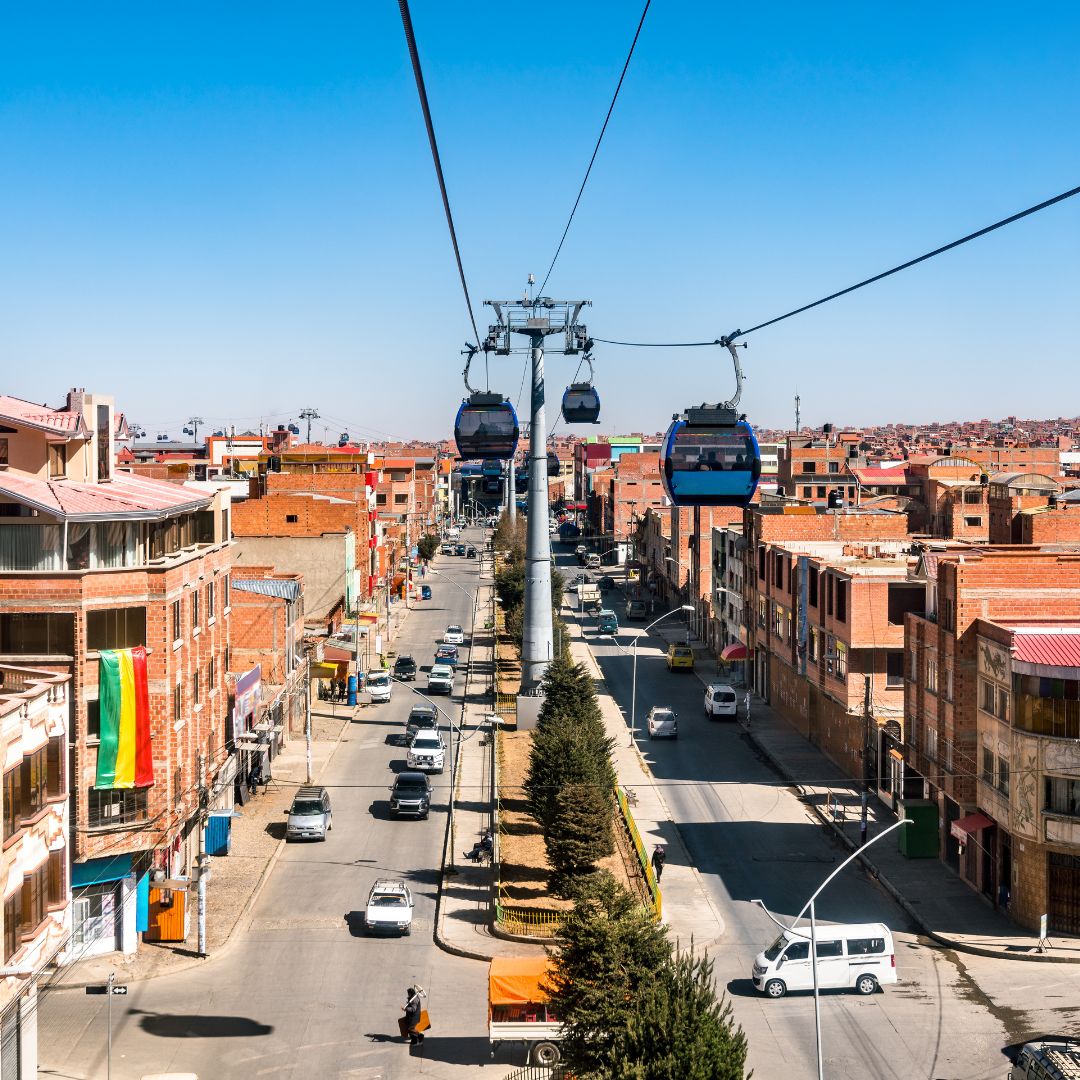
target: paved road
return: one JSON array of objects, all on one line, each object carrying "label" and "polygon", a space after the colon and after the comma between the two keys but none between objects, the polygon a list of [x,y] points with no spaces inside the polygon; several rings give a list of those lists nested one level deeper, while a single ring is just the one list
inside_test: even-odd
[{"label": "paved road", "polygon": [[[755,993],[749,975],[754,955],[774,939],[777,929],[750,900],[760,897],[772,912],[790,921],[818,885],[846,856],[743,736],[738,724],[710,721],[703,713],[703,686],[693,674],[667,672],[659,637],[639,643],[636,718],[639,729],[651,704],[671,705],[679,715],[678,740],[652,740],[639,732],[637,743],[653,772],[686,847],[726,925],[724,940],[715,957],[718,983],[730,995],[737,1018],[747,1032],[755,1080],[790,1080],[815,1075],[815,1042],[812,994],[798,993],[775,1002]],[[825,1075],[833,1080],[941,1078],[971,1080],[1003,1077],[1009,1066],[1001,1050],[1011,1039],[1001,1010],[984,1000],[976,984],[951,954],[924,945],[900,908],[858,868],[846,869],[818,901],[818,918],[826,922],[885,921],[897,934],[900,984],[868,998],[830,990],[821,996]],[[626,624],[621,608],[618,643],[595,636],[595,619],[586,616],[584,626],[610,690],[629,718],[632,668],[630,646],[644,624]],[[1039,980],[1026,966],[1008,962],[1009,973]],[[574,573],[564,555],[558,560],[571,580]],[[666,624],[674,628],[681,616],[675,615]]]},{"label": "paved road", "polygon": [[[323,781],[331,791],[334,827],[326,844],[287,845],[256,905],[251,924],[219,959],[211,958],[204,967],[156,981],[134,984],[128,997],[114,1000],[113,1077],[128,1078],[156,1072],[190,1070],[205,1078],[406,1077],[419,1072],[419,1061],[395,1038],[405,987],[416,980],[428,990],[434,1030],[425,1043],[423,1073],[436,1077],[471,1076],[490,1059],[486,1034],[486,967],[447,955],[433,944],[434,901],[445,826],[449,773],[433,778],[437,802],[428,821],[390,820],[387,795],[394,768],[404,766],[404,749],[394,744],[415,697],[397,685],[391,703],[364,709],[331,760]],[[42,1001],[42,1075],[97,1078],[105,1075],[105,1024],[102,1000],[76,991],[54,991]],[[478,561],[440,557],[440,573],[428,577],[434,596],[409,615],[396,646],[426,668],[448,622],[469,628]],[[364,907],[368,887],[377,875],[410,879],[417,900],[413,936],[399,939],[369,939],[362,934],[357,917]],[[505,1057],[501,1069],[487,1069],[492,1076],[506,1073]]]}]

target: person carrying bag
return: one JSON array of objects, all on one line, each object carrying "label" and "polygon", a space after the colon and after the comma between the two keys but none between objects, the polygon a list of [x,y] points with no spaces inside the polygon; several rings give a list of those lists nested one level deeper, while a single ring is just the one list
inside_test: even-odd
[{"label": "person carrying bag", "polygon": [[422,1006],[426,992],[418,985],[414,985],[407,988],[406,999],[403,1009],[404,1014],[398,1021],[400,1033],[403,1039],[407,1037],[410,1045],[421,1045],[424,1040],[424,1032],[431,1026],[427,1011]]}]

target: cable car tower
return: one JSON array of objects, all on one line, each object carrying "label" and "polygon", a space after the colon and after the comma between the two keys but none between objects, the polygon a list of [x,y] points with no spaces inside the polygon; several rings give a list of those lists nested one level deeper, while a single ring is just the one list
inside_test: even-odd
[{"label": "cable car tower", "polygon": [[554,652],[551,594],[550,538],[547,520],[548,495],[544,365],[545,339],[560,336],[563,355],[577,355],[583,351],[588,340],[587,328],[578,321],[584,307],[592,305],[588,300],[556,300],[546,297],[531,298],[527,296],[520,300],[484,301],[493,311],[497,321],[490,326],[483,351],[505,356],[514,352],[513,335],[527,338],[532,368],[529,455],[529,480],[522,660],[522,691],[528,693],[538,690]]}]

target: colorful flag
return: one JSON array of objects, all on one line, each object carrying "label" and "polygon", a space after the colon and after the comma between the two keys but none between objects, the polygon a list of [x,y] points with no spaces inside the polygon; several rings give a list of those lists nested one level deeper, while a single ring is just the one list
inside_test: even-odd
[{"label": "colorful flag", "polygon": [[150,735],[150,716],[145,647],[136,647],[128,650],[102,650],[99,654],[99,690],[100,738],[95,787],[101,789],[126,789],[150,786],[154,783]]}]

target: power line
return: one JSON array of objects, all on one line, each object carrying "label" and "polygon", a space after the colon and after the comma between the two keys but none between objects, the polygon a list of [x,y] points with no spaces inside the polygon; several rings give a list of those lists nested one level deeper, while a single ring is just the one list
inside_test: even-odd
[{"label": "power line", "polygon": [[425,123],[434,164],[458,270],[476,343],[481,343],[467,284],[447,191],[422,71],[414,34],[408,0],[399,0],[399,7]]},{"label": "power line", "polygon": [[548,280],[558,258],[575,215],[613,111],[639,37],[651,0],[646,0],[646,2],[609,107],[586,171],[557,249],[536,296],[542,296]]},{"label": "power line", "polygon": [[[723,340],[734,340],[785,320],[905,270],[1061,202],[1080,194],[1080,187],[1075,187],[1062,193],[892,268],[810,303],[751,327],[746,330],[737,330]],[[594,338],[595,341],[619,346],[664,348],[709,346],[723,344],[721,339],[699,342],[653,343],[616,341]]]}]

